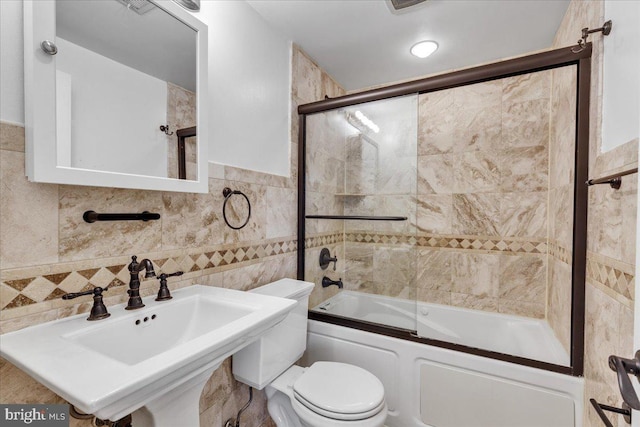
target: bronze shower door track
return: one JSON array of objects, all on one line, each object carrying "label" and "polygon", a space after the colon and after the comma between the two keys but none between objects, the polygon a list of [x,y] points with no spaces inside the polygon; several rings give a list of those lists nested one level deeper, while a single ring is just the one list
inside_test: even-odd
[{"label": "bronze shower door track", "polygon": [[309,312],[309,318],[330,323],[481,356],[576,376],[582,376],[584,371],[584,334],[587,218],[588,196],[588,187],[584,184],[588,179],[590,81],[592,45],[588,42],[584,49],[576,53],[572,51],[573,47],[563,48],[435,76],[302,105],[298,106],[299,120],[298,177],[298,228],[297,279],[304,279],[305,247],[305,222],[306,132],[306,115],[313,114],[354,105],[412,94],[421,94],[566,66],[576,66],[577,81],[573,226],[571,334],[570,366],[563,366],[441,341],[418,337],[413,331],[365,322],[323,313]]}]

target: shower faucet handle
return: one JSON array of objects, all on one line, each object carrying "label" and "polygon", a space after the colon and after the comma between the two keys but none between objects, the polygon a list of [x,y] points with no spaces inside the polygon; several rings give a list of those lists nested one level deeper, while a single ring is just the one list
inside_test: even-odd
[{"label": "shower faucet handle", "polygon": [[335,257],[331,257],[330,252],[328,248],[323,248],[320,253],[319,262],[320,267],[324,270],[325,270],[332,261],[334,264],[333,270],[336,271],[337,260],[337,256]]}]

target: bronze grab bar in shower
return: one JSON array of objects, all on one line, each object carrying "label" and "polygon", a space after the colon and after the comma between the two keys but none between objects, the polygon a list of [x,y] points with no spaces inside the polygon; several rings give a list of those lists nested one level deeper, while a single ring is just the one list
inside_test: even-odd
[{"label": "bronze grab bar in shower", "polygon": [[632,174],[638,172],[638,168],[634,168],[629,170],[615,174],[609,175],[601,178],[595,179],[591,179],[586,181],[586,185],[590,186],[600,184],[609,184],[613,188],[618,190],[621,186],[621,177]]},{"label": "bronze grab bar in shower", "polygon": [[406,221],[408,217],[396,216],[369,216],[347,215],[306,215],[305,218],[308,219],[322,219],[345,220],[355,220],[378,221]]}]

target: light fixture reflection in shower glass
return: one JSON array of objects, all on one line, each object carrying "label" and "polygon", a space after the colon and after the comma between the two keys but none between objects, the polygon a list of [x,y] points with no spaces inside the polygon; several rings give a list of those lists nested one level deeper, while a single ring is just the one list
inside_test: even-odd
[{"label": "light fixture reflection in shower glass", "polygon": [[366,116],[360,111],[359,110],[355,112],[355,116],[361,123],[372,131],[376,133],[379,133],[380,129],[373,121]]},{"label": "light fixture reflection in shower glass", "polygon": [[174,0],[176,3],[191,11],[199,11],[200,9],[200,0]]},{"label": "light fixture reflection in shower glass", "polygon": [[438,48],[438,44],[434,41],[428,40],[430,41],[422,41],[417,43],[413,45],[410,49],[411,54],[419,58],[425,58],[429,56],[435,52]]}]

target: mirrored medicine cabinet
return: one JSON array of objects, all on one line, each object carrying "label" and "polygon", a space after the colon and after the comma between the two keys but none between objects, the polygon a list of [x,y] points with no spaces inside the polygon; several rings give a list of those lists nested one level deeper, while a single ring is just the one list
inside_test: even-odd
[{"label": "mirrored medicine cabinet", "polygon": [[207,26],[173,1],[129,0],[79,1],[75,0],[24,0],[25,56],[25,111],[26,169],[29,180],[36,182],[203,193],[208,192],[207,117]]}]

